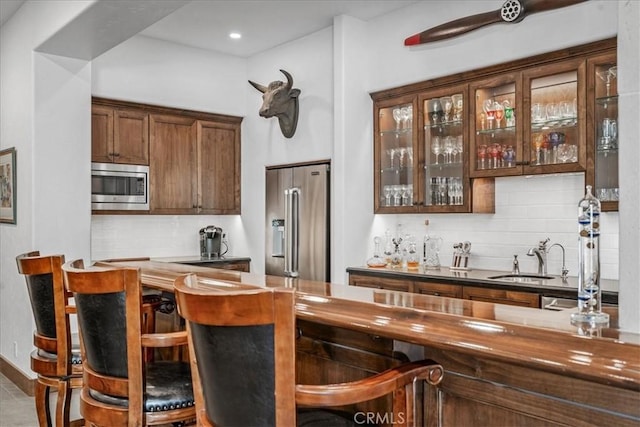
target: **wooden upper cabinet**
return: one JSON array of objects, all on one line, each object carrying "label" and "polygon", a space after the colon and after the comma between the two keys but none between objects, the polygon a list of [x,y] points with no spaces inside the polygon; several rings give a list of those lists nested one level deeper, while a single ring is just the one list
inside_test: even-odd
[{"label": "wooden upper cabinet", "polygon": [[167,115],[157,115],[151,114],[150,122],[150,213],[181,214],[197,213],[197,157],[196,118]]},{"label": "wooden upper cabinet", "polygon": [[92,105],[92,122],[91,126],[92,136],[92,162],[109,163],[113,162],[113,130],[114,126],[113,119],[113,114],[114,110],[112,108]]},{"label": "wooden upper cabinet", "polygon": [[149,132],[148,121],[148,113],[144,111],[119,109],[100,105],[92,105],[92,162],[149,165],[149,149],[148,136]]},{"label": "wooden upper cabinet", "polygon": [[204,121],[198,121],[197,126],[198,156],[198,178],[199,208],[201,213],[218,214],[240,214],[240,126],[232,124]]}]

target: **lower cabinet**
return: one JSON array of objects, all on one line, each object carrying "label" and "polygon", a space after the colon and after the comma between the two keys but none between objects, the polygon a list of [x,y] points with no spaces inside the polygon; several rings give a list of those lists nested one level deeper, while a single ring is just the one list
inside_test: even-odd
[{"label": "lower cabinet", "polygon": [[196,265],[199,266],[213,268],[232,270],[244,272],[250,272],[250,261],[230,261],[228,262],[202,263]]},{"label": "lower cabinet", "polygon": [[457,298],[478,301],[536,308],[540,308],[540,295],[536,293],[500,289],[486,288],[453,283],[448,283],[425,281],[414,281],[401,278],[396,278],[362,275],[350,273],[349,276],[349,285],[365,287],[430,295],[453,298]]},{"label": "lower cabinet", "polygon": [[540,298],[538,294],[532,293],[498,289],[491,289],[465,286],[463,289],[463,298],[471,300],[520,306],[536,308],[540,308]]}]

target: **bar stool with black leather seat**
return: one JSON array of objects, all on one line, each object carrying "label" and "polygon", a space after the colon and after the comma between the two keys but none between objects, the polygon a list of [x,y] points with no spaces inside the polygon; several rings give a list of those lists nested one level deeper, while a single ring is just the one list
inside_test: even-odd
[{"label": "bar stool with black leather seat", "polygon": [[168,347],[188,344],[185,331],[157,334],[146,334],[141,332],[142,316],[142,295],[139,269],[100,266],[84,267],[82,260],[76,260],[62,265],[67,289],[74,294],[77,309],[84,369],[84,383],[80,398],[80,411],[88,426],[141,426],[173,423],[181,424],[195,419],[194,400],[189,363],[179,361],[161,361],[147,362],[143,356],[143,348],[156,347]]},{"label": "bar stool with black leather seat", "polygon": [[35,387],[35,401],[37,414],[40,426],[54,426],[48,401],[51,388],[57,390],[57,400],[55,416],[55,426],[83,425],[83,420],[70,421],[70,400],[73,389],[80,389],[82,385],[82,369],[79,344],[73,345],[69,322],[69,315],[75,313],[75,308],[69,304],[69,294],[65,291],[62,268],[65,259],[63,255],[43,256],[37,251],[20,254],[16,258],[19,273],[24,275],[26,282],[36,327],[33,338],[36,349],[31,354],[31,368],[37,375]]},{"label": "bar stool with black leather seat", "polygon": [[423,425],[414,401],[414,387],[423,380],[435,386],[442,380],[443,368],[431,361],[407,363],[365,379],[346,383],[327,385],[295,385],[295,329],[294,290],[282,288],[257,288],[253,290],[226,291],[198,284],[196,275],[190,274],[176,279],[174,286],[179,314],[186,320],[196,402],[198,425],[223,427],[268,426],[288,427],[293,426],[343,426],[368,425],[364,413],[357,417],[317,408],[328,408],[363,402],[393,393],[393,410],[396,415],[402,414],[407,426]]}]

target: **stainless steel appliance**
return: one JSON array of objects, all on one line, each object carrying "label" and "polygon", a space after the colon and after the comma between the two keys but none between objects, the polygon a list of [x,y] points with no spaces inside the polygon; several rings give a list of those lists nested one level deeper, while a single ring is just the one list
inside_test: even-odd
[{"label": "stainless steel appliance", "polygon": [[224,236],[222,228],[211,225],[210,225],[199,230],[200,238],[200,249],[201,257],[206,259],[219,258],[226,253],[226,249],[222,253],[223,238]]},{"label": "stainless steel appliance", "polygon": [[149,188],[148,184],[149,166],[108,163],[91,163],[91,172],[92,210],[149,210]]},{"label": "stainless steel appliance", "polygon": [[328,282],[330,278],[329,212],[330,166],[326,163],[299,166],[266,168],[266,235],[265,274],[291,277]]}]

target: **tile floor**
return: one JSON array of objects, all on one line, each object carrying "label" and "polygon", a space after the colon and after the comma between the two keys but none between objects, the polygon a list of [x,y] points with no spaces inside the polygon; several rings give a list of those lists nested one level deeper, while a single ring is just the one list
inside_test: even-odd
[{"label": "tile floor", "polygon": [[0,427],[38,427],[37,415],[36,414],[34,399],[27,395],[7,378],[0,373]]}]

